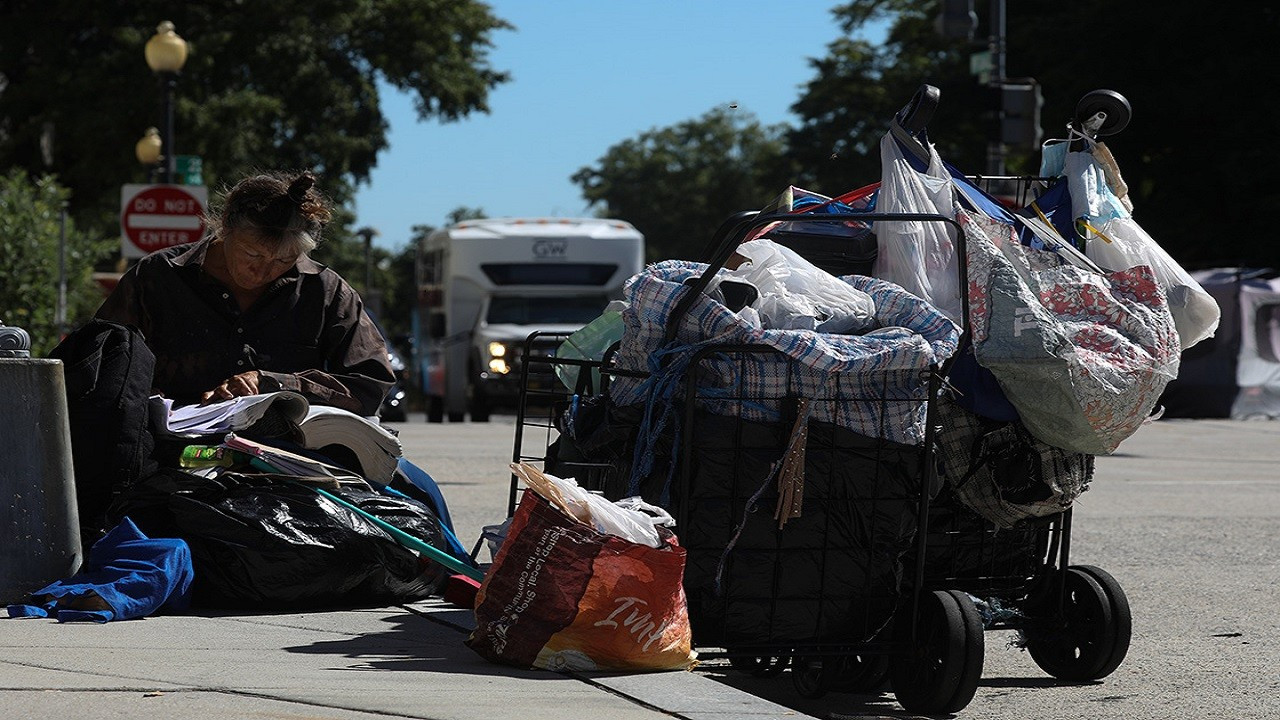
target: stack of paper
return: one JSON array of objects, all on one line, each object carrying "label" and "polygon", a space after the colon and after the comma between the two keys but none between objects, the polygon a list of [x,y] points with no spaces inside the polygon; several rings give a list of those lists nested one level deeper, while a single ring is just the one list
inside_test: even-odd
[{"label": "stack of paper", "polygon": [[397,437],[377,423],[345,410],[326,406],[311,406],[300,425],[304,438],[304,447],[320,449],[330,445],[339,445],[350,449],[355,455],[365,476],[371,480],[384,484],[390,481],[402,454],[402,445]]},{"label": "stack of paper", "polygon": [[180,435],[201,435],[245,431],[262,419],[269,409],[274,408],[300,428],[304,439],[302,445],[309,449],[334,452],[334,445],[344,449],[353,455],[359,471],[366,479],[381,484],[390,482],[402,453],[402,447],[397,437],[376,421],[338,408],[323,406],[311,406],[305,397],[295,392],[280,391],[272,393],[239,397],[221,402],[172,408],[170,401],[158,397],[152,398],[153,403],[163,404],[165,411],[157,414],[167,417],[167,426],[161,429]]},{"label": "stack of paper", "polygon": [[331,479],[339,483],[368,486],[363,478],[340,467],[319,461],[262,443],[243,438],[231,433],[226,438],[223,445],[228,448],[239,451],[251,456],[262,469],[286,475],[308,478],[322,478]]},{"label": "stack of paper", "polygon": [[190,434],[197,435],[244,430],[259,421],[272,406],[296,423],[304,417],[309,407],[308,401],[300,394],[288,390],[273,393],[244,396],[205,405],[190,405],[173,408],[170,401],[164,401],[168,407],[167,428],[169,432],[182,435]]}]

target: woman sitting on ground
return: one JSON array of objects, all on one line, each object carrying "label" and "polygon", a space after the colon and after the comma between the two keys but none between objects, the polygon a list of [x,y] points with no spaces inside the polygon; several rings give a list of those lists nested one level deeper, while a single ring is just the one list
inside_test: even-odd
[{"label": "woman sitting on ground", "polygon": [[140,260],[125,275],[97,312],[97,317],[139,327],[156,359],[154,388],[179,404],[225,400],[233,397],[282,390],[298,391],[312,402],[341,408],[366,416],[374,416],[394,379],[384,340],[364,310],[360,296],[335,271],[308,258],[331,215],[329,203],[315,188],[315,176],[305,171],[299,175],[261,174],[243,179],[225,195],[220,212],[209,220],[209,234],[199,242],[162,249]]}]

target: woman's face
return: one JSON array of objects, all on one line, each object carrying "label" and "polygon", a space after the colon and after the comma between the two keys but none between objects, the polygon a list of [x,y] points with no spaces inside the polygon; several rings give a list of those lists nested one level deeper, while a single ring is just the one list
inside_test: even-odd
[{"label": "woman's face", "polygon": [[272,283],[292,267],[299,257],[297,253],[287,249],[274,249],[263,245],[253,233],[239,230],[231,232],[224,241],[224,252],[227,271],[233,284],[244,290],[259,290]]}]

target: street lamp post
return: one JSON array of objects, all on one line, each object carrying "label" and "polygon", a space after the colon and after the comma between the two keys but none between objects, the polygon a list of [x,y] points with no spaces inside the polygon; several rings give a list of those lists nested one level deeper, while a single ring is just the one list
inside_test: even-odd
[{"label": "street lamp post", "polygon": [[162,156],[163,144],[158,129],[150,126],[139,141],[135,145],[135,155],[139,162],[150,169],[150,182],[156,182],[159,171],[159,163]]},{"label": "street lamp post", "polygon": [[[161,137],[161,164],[160,181],[167,184],[173,181],[176,159],[174,134],[173,90],[188,53],[187,43],[176,34],[174,24],[167,20],[158,24],[156,33],[145,45],[145,56],[147,64],[158,77],[162,92],[162,108],[163,125]],[[141,149],[138,154],[141,160]]]},{"label": "street lamp post", "polygon": [[370,290],[372,283],[372,264],[371,255],[372,239],[380,233],[372,227],[364,227],[355,231],[355,234],[361,237],[364,242],[365,263],[364,274],[364,290],[366,295],[370,294]]},{"label": "street lamp post", "polygon": [[374,312],[380,314],[381,310],[381,294],[372,289],[372,239],[381,233],[374,228],[366,226],[355,231],[355,234],[363,239],[365,257],[363,298],[367,306],[371,308]]}]

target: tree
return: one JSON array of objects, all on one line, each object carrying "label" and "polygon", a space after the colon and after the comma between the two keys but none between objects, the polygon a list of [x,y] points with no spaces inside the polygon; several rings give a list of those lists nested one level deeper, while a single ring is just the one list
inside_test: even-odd
[{"label": "tree", "polygon": [[[1254,140],[1280,111],[1280,93],[1274,83],[1260,82],[1255,71],[1271,65],[1270,49],[1280,31],[1280,10],[1270,7],[1217,15],[1207,24],[1201,7],[1166,3],[1156,11],[1144,4],[1086,0],[1073,3],[1007,2],[1007,78],[1032,77],[1040,83],[1046,100],[1041,115],[1046,138],[1062,137],[1082,95],[1101,87],[1121,92],[1133,106],[1133,122],[1120,134],[1104,138],[1119,162],[1136,206],[1134,218],[1183,265],[1245,264],[1280,267],[1280,254],[1271,241],[1270,216],[1280,209],[1280,191],[1264,174],[1280,160],[1277,144]],[[861,0],[832,10],[847,35],[830,44],[827,55],[811,62],[816,73],[793,108],[803,121],[787,138],[789,156],[803,168],[797,183],[831,195],[879,179],[878,142],[892,117],[924,82],[941,88],[942,101],[928,128],[943,157],[967,173],[985,172],[984,152],[994,128],[990,95],[968,72],[969,55],[986,45],[989,1],[975,4],[980,20],[975,44],[941,38],[933,28],[937,0]],[[1009,171],[1030,174],[1038,170],[1038,153],[1019,151],[1010,156]],[[886,42],[877,46],[860,39],[874,22],[890,24]]]},{"label": "tree", "polygon": [[[880,142],[895,114],[905,106],[923,83],[942,88],[942,101],[929,127],[946,130],[931,136],[943,157],[960,167],[983,172],[990,117],[988,94],[968,72],[968,46],[941,37],[932,26],[937,3],[926,0],[871,0],[839,6],[832,11],[846,35],[830,43],[826,56],[809,61],[815,73],[792,108],[802,122],[787,135],[788,155],[802,168],[796,184],[833,196],[881,179]],[[876,45],[865,38],[871,26],[883,23],[890,25],[883,43]]]},{"label": "tree", "polygon": [[1035,75],[1045,88],[1046,102],[1042,112],[1049,137],[1059,137],[1079,98],[1092,89],[1107,88],[1121,92],[1133,106],[1133,120],[1122,133],[1104,139],[1118,160],[1135,204],[1134,218],[1179,261],[1188,266],[1233,265],[1280,267],[1271,219],[1280,209],[1280,189],[1268,176],[1280,163],[1280,146],[1261,137],[1280,114],[1280,88],[1258,73],[1274,64],[1273,48],[1280,33],[1280,9],[1270,5],[1216,13],[1208,23],[1201,6],[1173,3],[1153,6],[1085,0],[1065,6],[1046,3],[1010,3],[1010,63],[1021,74]]},{"label": "tree", "polygon": [[596,214],[630,221],[645,237],[649,259],[674,258],[696,259],[721,222],[736,211],[761,207],[786,187],[792,174],[783,160],[783,126],[763,127],[752,115],[728,109],[713,109],[701,117],[666,128],[651,130],[609,148],[595,166],[581,168],[571,179],[583,188],[584,198],[597,208]]},{"label": "tree", "polygon": [[341,205],[351,198],[355,185],[367,179],[388,139],[375,82],[380,76],[396,88],[414,93],[419,117],[453,120],[487,109],[487,92],[509,76],[488,66],[492,32],[511,27],[476,0],[275,0],[269,3],[210,0],[183,2],[84,3],[67,0],[9,0],[0,6],[0,167],[24,167],[30,172],[53,172],[73,191],[72,213],[85,229],[108,235],[117,220],[120,184],[144,179],[131,149],[146,127],[159,124],[159,89],[144,61],[143,48],[159,20],[171,19],[191,47],[176,93],[176,152],[202,156],[206,181],[213,186],[229,184],[255,169],[312,169],[320,175],[323,189]]},{"label": "tree", "polygon": [[[56,317],[59,290],[59,257],[62,240],[61,209],[71,194],[50,176],[32,178],[22,169],[12,169],[0,179],[0,323],[21,327],[31,335],[33,356],[46,356],[60,338]],[[102,299],[91,277],[94,261],[110,252],[114,245],[77,231],[73,222],[68,219],[65,230],[65,258],[68,317],[85,317],[92,314]]]}]

